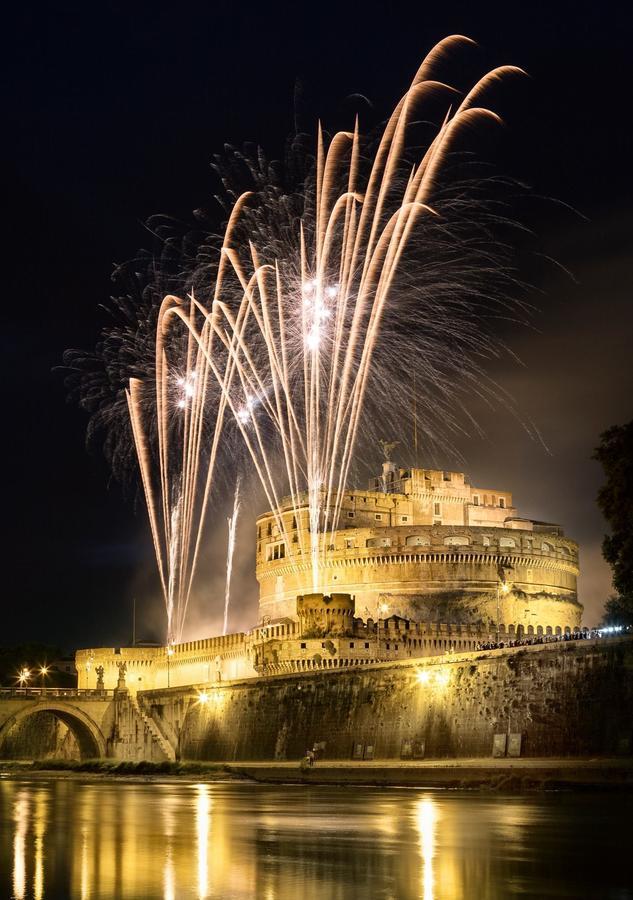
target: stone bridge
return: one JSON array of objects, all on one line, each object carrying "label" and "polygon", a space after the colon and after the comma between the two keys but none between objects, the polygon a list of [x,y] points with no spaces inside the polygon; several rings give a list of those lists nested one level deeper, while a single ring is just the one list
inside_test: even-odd
[{"label": "stone bridge", "polygon": [[62,723],[64,736],[71,734],[74,753],[82,759],[95,759],[109,757],[134,760],[145,759],[156,761],[176,759],[175,748],[153,719],[143,708],[143,701],[127,691],[107,690],[40,688],[0,688],[0,758],[14,757],[16,753],[29,758],[60,755],[59,738],[55,744],[55,723]]}]

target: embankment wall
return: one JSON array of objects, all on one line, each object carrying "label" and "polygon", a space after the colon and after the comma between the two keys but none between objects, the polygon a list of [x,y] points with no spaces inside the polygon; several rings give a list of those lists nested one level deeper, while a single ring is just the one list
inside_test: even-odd
[{"label": "embankment wall", "polygon": [[143,692],[143,703],[154,719],[177,740],[179,757],[194,760],[246,760],[297,759],[316,742],[325,742],[325,758],[349,759],[358,745],[372,748],[376,759],[400,758],[404,747],[423,744],[426,758],[462,758],[491,756],[494,734],[521,733],[523,756],[542,757],[629,754],[633,745],[633,638],[629,638],[577,641],[380,664],[356,670],[322,671],[229,683],[212,687],[199,685],[207,700],[201,703],[196,689]]}]

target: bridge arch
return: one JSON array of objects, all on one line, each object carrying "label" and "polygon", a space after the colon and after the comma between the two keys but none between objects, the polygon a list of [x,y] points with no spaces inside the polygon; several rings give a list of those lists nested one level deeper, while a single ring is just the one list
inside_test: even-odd
[{"label": "bridge arch", "polygon": [[50,712],[66,725],[76,738],[80,753],[82,759],[102,758],[106,756],[106,742],[101,730],[95,721],[80,708],[69,703],[52,699],[27,705],[10,716],[0,727],[0,756],[5,739],[13,728],[28,717],[44,712]]}]

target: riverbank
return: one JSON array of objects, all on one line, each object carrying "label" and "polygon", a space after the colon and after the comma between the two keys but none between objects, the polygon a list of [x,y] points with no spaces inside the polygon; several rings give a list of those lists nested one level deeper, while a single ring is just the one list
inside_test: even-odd
[{"label": "riverbank", "polygon": [[633,790],[633,758],[555,759],[487,759],[401,761],[397,760],[378,760],[370,762],[320,761],[312,769],[302,770],[294,763],[281,762],[269,763],[226,763],[226,770],[262,783],[277,783],[441,788],[439,789],[484,789],[505,791],[514,790],[606,789]]},{"label": "riverbank", "polygon": [[633,790],[633,758],[553,759],[487,759],[401,761],[397,760],[377,760],[372,762],[339,760],[320,761],[311,769],[302,769],[297,761],[233,762],[164,762],[158,763],[109,760],[74,760],[0,761],[0,777],[43,777],[148,780],[176,779],[186,781],[250,781],[272,784],[294,784],[344,786],[418,787],[440,789],[473,789],[499,791],[534,790]]},{"label": "riverbank", "polygon": [[181,779],[188,781],[224,781],[253,780],[230,770],[224,764],[213,762],[161,762],[106,760],[67,760],[51,759],[30,761],[26,760],[0,760],[0,777],[8,778],[24,776],[48,778],[52,776],[61,778],[147,780]]}]

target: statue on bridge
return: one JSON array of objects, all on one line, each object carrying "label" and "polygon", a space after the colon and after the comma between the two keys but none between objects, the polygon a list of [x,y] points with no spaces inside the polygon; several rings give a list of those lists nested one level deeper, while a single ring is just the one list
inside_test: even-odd
[{"label": "statue on bridge", "polygon": [[97,677],[96,690],[99,691],[104,691],[104,669],[103,665],[100,665],[95,668],[95,673]]},{"label": "statue on bridge", "polygon": [[127,670],[127,664],[125,661],[117,662],[117,667],[119,671],[117,686],[116,688],[117,692],[127,692],[126,682],[125,678]]}]

